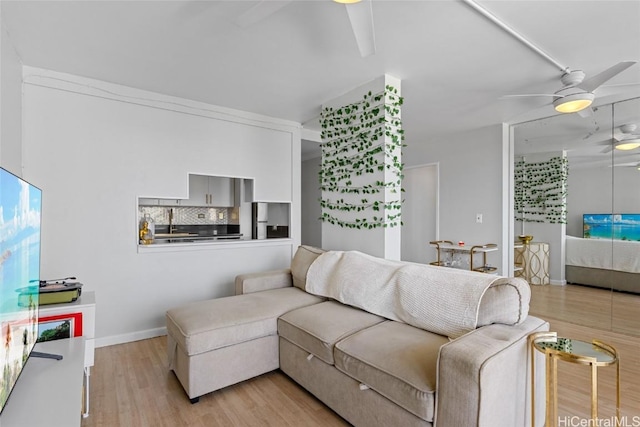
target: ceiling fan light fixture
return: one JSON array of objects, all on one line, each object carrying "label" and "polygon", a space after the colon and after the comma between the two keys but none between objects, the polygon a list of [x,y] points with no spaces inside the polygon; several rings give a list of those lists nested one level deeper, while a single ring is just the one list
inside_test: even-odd
[{"label": "ceiling fan light fixture", "polygon": [[637,148],[640,147],[640,138],[636,138],[638,139],[629,139],[620,141],[615,144],[615,149],[625,151],[632,150]]},{"label": "ceiling fan light fixture", "polygon": [[587,108],[591,105],[594,99],[594,94],[587,92],[572,94],[556,99],[553,103],[554,107],[557,112],[564,113],[573,113],[578,112]]}]

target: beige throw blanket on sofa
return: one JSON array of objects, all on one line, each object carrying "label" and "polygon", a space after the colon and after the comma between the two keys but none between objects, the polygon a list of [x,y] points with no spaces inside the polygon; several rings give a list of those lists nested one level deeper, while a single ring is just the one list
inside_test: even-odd
[{"label": "beige throw blanket on sofa", "polygon": [[454,338],[476,329],[480,302],[484,293],[499,276],[495,276],[456,269],[389,260],[373,257],[357,251],[330,251],[319,256],[309,267],[306,282],[306,292],[331,298],[341,302],[393,320],[401,321],[417,327]]}]

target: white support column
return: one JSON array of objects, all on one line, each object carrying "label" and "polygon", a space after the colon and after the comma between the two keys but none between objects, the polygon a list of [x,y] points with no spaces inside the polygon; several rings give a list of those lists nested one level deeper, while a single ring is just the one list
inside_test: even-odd
[{"label": "white support column", "polygon": [[321,173],[323,208],[322,242],[325,249],[346,250],[357,250],[376,256],[399,260],[401,248],[401,147],[402,143],[400,90],[401,80],[385,75],[355,89],[323,106],[323,151]]}]

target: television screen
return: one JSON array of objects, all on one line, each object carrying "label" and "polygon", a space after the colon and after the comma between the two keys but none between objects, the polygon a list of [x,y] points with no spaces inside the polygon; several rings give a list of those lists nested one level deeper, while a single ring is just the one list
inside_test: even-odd
[{"label": "television screen", "polygon": [[41,191],[37,188],[0,167],[0,328],[1,332],[0,359],[2,366],[2,376],[0,380],[0,413],[4,408],[10,394],[32,350],[37,338],[40,265]]},{"label": "television screen", "polygon": [[583,238],[621,240],[640,241],[640,214],[583,214]]}]

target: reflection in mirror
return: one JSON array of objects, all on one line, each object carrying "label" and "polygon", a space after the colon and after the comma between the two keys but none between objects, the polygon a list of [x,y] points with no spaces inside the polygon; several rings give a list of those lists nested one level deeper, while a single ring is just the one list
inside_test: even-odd
[{"label": "reflection in mirror", "polygon": [[[612,281],[614,291],[612,297],[612,330],[631,335],[640,335],[640,267],[640,98],[637,98],[613,104],[614,134],[613,165],[613,212],[620,215],[614,217],[620,222],[614,223],[612,257],[616,274]],[[626,150],[620,149],[622,144],[626,144]]]},{"label": "reflection in mirror", "polygon": [[[602,276],[595,284],[591,279],[591,268],[610,265],[611,259],[610,241],[601,240],[597,243],[608,245],[609,251],[594,250],[599,259],[587,263],[579,253],[593,249],[584,249],[583,215],[612,213],[612,106],[595,107],[592,116],[582,117],[577,114],[560,115],[515,125],[513,134],[514,172],[514,259],[517,270],[514,274],[523,276],[532,286],[531,313],[543,318],[553,318],[583,325],[611,329],[611,283],[605,271]],[[518,243],[519,235],[533,236],[531,243]],[[539,280],[546,275],[547,280]]]},{"label": "reflection in mirror", "polygon": [[[556,116],[515,125],[513,129],[514,178],[514,260],[519,268],[513,273],[523,275],[532,285],[531,313],[535,315],[632,335],[640,335],[640,252],[640,97],[595,108],[593,115],[584,118],[574,114]],[[541,220],[540,208],[544,211],[551,209],[554,196],[548,197],[550,190],[539,183],[543,177],[531,173],[542,166],[541,174],[550,174],[549,161],[557,156],[566,160],[568,171],[565,190],[566,223],[553,223],[546,218]],[[549,286],[536,286],[535,272],[527,271],[526,262],[530,262],[529,270],[544,267],[544,257],[519,257],[517,253],[535,252],[517,240],[518,235],[533,236],[532,242],[548,243],[548,255]],[[635,148],[621,150],[620,143],[637,141]],[[519,162],[531,176],[517,176]],[[524,189],[517,189],[518,179],[524,180]]]}]

